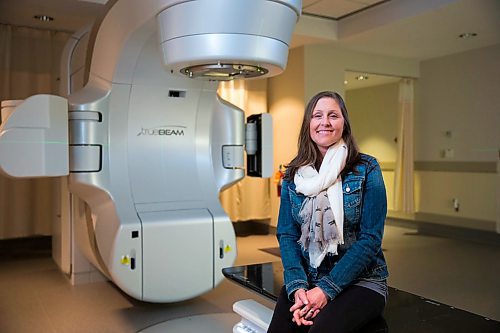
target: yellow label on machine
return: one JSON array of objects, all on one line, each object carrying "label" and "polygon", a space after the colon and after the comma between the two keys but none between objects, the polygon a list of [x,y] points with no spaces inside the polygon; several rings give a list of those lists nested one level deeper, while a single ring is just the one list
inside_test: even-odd
[{"label": "yellow label on machine", "polygon": [[127,254],[126,256],[122,256],[120,261],[122,265],[130,265],[130,263],[131,261],[129,256]]}]

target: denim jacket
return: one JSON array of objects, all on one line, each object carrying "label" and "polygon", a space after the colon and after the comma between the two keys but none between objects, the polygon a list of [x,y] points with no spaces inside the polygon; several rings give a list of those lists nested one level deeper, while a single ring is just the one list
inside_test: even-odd
[{"label": "denim jacket", "polygon": [[284,279],[288,297],[293,301],[293,294],[298,288],[307,290],[315,286],[319,287],[332,299],[348,286],[360,280],[384,281],[388,276],[387,266],[381,247],[384,226],[387,210],[386,192],[380,167],[375,158],[365,154],[360,154],[360,160],[353,170],[348,172],[342,180],[344,213],[344,244],[338,246],[338,255],[327,255],[319,267],[315,268],[310,266],[308,252],[304,250],[298,242],[301,234],[302,221],[299,214],[305,195],[296,192],[293,181],[284,181],[282,185],[280,206],[277,233],[284,270]]}]

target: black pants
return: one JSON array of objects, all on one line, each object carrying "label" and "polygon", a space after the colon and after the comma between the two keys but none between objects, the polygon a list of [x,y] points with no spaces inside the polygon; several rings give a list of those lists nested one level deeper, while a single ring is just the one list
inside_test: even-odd
[{"label": "black pants", "polygon": [[313,320],[314,324],[310,326],[298,326],[292,321],[293,315],[289,310],[293,303],[289,301],[284,287],[281,289],[269,328],[268,333],[302,332],[317,333],[346,333],[359,331],[366,324],[375,319],[382,320],[380,317],[385,305],[384,297],[376,292],[364,287],[356,286],[350,286],[343,291],[333,300],[328,303],[318,314]]}]

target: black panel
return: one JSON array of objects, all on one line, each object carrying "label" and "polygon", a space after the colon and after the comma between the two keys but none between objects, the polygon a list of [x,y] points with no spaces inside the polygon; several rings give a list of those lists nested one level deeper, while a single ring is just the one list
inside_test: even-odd
[{"label": "black panel", "polygon": [[[467,332],[496,333],[500,332],[500,322],[493,320],[428,299],[395,288],[389,287],[388,301],[383,316],[378,318],[361,329],[358,333],[392,332],[401,333],[428,333]],[[275,262],[234,267],[223,269],[223,273],[228,279],[256,292],[269,299],[276,301],[280,290],[283,284],[283,268],[281,262]]]}]

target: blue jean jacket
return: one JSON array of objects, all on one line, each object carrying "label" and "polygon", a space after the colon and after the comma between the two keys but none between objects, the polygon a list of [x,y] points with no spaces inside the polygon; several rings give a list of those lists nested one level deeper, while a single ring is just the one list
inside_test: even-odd
[{"label": "blue jean jacket", "polygon": [[277,233],[284,270],[284,279],[288,297],[293,301],[293,294],[298,288],[307,290],[315,286],[319,287],[332,299],[349,285],[360,280],[384,281],[388,276],[388,272],[386,262],[381,247],[387,208],[386,192],[380,167],[375,158],[362,153],[360,160],[353,170],[346,174],[343,180],[344,222],[344,244],[338,247],[338,255],[327,255],[319,267],[315,268],[310,266],[308,252],[304,250],[298,242],[301,234],[301,227],[302,221],[299,214],[305,195],[295,192],[295,184],[291,181],[284,181],[282,185],[280,206]]}]

